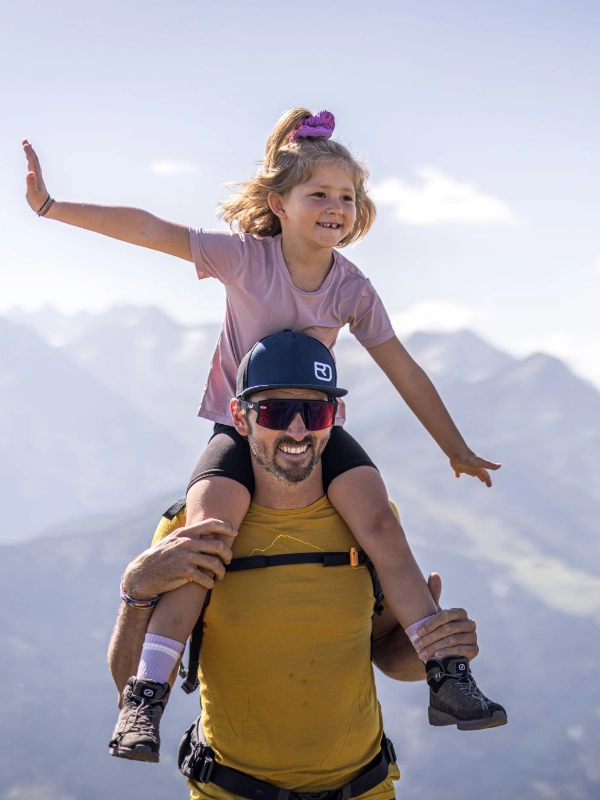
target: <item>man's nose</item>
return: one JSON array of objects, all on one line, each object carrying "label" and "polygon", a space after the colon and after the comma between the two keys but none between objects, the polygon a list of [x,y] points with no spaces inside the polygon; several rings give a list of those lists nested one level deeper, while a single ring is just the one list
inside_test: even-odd
[{"label": "man's nose", "polygon": [[286,433],[296,439],[301,440],[305,437],[308,431],[305,425],[303,417],[301,413],[297,412],[288,426]]}]

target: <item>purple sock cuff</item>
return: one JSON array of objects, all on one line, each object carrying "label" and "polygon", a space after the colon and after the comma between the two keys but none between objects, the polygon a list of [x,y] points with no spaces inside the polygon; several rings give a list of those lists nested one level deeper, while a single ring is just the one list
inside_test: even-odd
[{"label": "purple sock cuff", "polygon": [[185,645],[178,641],[155,634],[146,634],[144,644],[150,644],[157,645],[168,648],[177,652],[178,656],[183,650]]},{"label": "purple sock cuff", "polygon": [[183,650],[185,645],[175,640],[154,634],[146,634],[137,675],[138,679],[147,680],[152,680],[162,683],[167,682]]},{"label": "purple sock cuff", "polygon": [[432,614],[412,624],[405,629],[405,632],[414,646],[419,642],[419,637],[417,633],[419,627],[434,615]]}]

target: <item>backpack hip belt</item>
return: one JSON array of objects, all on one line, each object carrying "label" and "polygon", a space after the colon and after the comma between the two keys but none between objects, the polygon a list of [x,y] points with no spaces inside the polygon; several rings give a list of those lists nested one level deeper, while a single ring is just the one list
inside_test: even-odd
[{"label": "backpack hip belt", "polygon": [[178,759],[180,771],[187,777],[201,783],[211,783],[235,795],[251,800],[346,800],[361,795],[374,788],[387,778],[389,765],[396,763],[396,755],[392,742],[383,734],[380,751],[366,766],[354,780],[337,789],[317,792],[287,790],[216,762],[214,750],[204,742],[199,717],[186,732],[181,742]]}]

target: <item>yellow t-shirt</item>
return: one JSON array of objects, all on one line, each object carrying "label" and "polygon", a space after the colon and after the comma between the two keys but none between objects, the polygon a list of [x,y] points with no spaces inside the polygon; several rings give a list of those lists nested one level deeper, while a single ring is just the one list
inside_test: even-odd
[{"label": "yellow t-shirt", "polygon": [[[199,673],[201,684],[202,719],[205,736],[220,763],[289,790],[310,791],[336,789],[354,779],[379,751],[383,728],[370,657],[371,627],[374,600],[371,577],[366,567],[325,567],[321,564],[286,565],[231,573],[216,585],[206,612]],[[303,509],[276,510],[252,504],[232,547],[234,559],[254,555],[320,551],[347,551],[358,543],[326,497]],[[190,783],[192,800],[230,800],[234,796],[212,784]],[[390,766],[388,779],[361,797],[376,800],[389,800],[395,796],[392,781],[400,778],[397,766]],[[155,541],[179,525],[165,521],[155,536]]]}]

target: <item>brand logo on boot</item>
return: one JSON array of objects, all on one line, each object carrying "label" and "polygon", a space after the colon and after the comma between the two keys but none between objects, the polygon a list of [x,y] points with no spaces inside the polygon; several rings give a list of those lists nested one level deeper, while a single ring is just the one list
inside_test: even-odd
[{"label": "brand logo on boot", "polygon": [[466,669],[466,664],[462,663],[459,663],[458,665],[458,669],[461,671],[465,671]]},{"label": "brand logo on boot", "polygon": [[147,688],[143,690],[143,695],[147,697],[154,697],[155,692],[151,689]]}]

